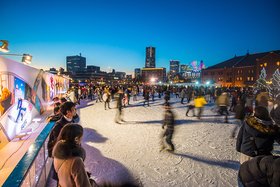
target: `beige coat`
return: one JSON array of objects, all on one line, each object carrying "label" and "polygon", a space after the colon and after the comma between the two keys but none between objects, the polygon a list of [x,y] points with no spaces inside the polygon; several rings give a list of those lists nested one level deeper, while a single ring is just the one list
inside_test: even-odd
[{"label": "beige coat", "polygon": [[57,173],[58,173],[59,183],[62,187],[91,187],[91,186],[83,161],[81,157],[73,157],[66,160],[62,160],[60,159],[54,158],[54,167]]},{"label": "beige coat", "polygon": [[[54,168],[58,175],[59,183],[62,187],[90,187],[92,186],[88,177],[83,160],[85,157],[85,152],[83,148],[79,146],[76,147],[70,150],[69,149],[66,145],[66,144],[60,141],[58,141],[53,150],[54,162]],[[74,155],[76,156],[69,157],[69,155]]]}]

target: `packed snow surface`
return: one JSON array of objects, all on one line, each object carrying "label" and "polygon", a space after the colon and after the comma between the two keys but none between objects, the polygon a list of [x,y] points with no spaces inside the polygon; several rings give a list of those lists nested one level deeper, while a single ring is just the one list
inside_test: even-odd
[{"label": "packed snow surface", "polygon": [[[234,114],[230,113],[229,124],[224,123],[224,116],[219,116],[210,110],[216,106],[212,103],[205,105],[201,121],[195,117],[187,117],[186,112],[188,108],[186,98],[183,105],[181,102],[181,98],[177,98],[172,94],[170,102],[175,118],[175,130],[172,140],[176,150],[172,153],[165,150],[159,151],[163,140],[162,135],[164,131],[161,127],[164,113],[164,99],[155,97],[155,101],[150,101],[150,105],[143,107],[143,97],[139,95],[137,101],[130,100],[130,105],[122,109],[124,122],[120,124],[115,123],[116,107],[116,100],[110,102],[111,109],[104,110],[104,102],[99,102],[87,100],[81,100],[81,106],[78,105],[80,118],[80,123],[84,128],[84,138],[82,144],[87,154],[85,162],[86,170],[91,173],[91,177],[99,184],[106,182],[117,184],[132,180],[139,185],[147,187],[164,186],[203,186],[207,187],[216,186],[226,187],[231,186],[238,186],[237,176],[240,165],[239,160],[239,154],[235,149],[236,139],[229,138],[231,130],[234,128]],[[279,146],[275,144],[274,154],[280,154],[280,150]],[[192,110],[188,115],[192,116]]]}]

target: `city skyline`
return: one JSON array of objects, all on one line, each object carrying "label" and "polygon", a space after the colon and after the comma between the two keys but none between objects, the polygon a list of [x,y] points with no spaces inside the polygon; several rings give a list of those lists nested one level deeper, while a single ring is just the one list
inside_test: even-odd
[{"label": "city skyline", "polygon": [[[25,2],[16,0],[1,2],[2,14],[8,16],[0,20],[2,28],[0,40],[9,40],[9,54],[29,54],[34,57],[30,66],[46,70],[53,67],[57,69],[61,67],[66,69],[66,56],[73,56],[81,54],[86,58],[87,65],[99,66],[101,71],[115,70],[133,74],[135,68],[145,68],[145,48],[151,46],[156,47],[155,60],[156,67],[165,67],[169,72],[169,63],[171,59],[179,60],[181,64],[188,64],[194,61],[202,61],[208,67],[237,56],[246,55],[248,48],[250,54],[276,50],[280,49],[280,40],[279,36],[280,24],[277,24],[280,17],[277,7],[280,7],[280,2],[276,0],[237,1],[231,2],[210,1],[203,0],[194,2],[178,1],[81,1],[67,1],[67,5],[61,1],[50,1],[46,2],[36,1]],[[20,57],[7,57],[16,61],[21,61]]]}]

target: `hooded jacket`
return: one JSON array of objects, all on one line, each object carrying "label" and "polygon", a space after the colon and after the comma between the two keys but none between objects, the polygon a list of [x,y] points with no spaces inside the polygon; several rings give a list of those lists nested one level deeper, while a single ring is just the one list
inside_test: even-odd
[{"label": "hooded jacket", "polygon": [[75,186],[78,187],[90,187],[92,186],[89,180],[87,173],[85,169],[84,161],[85,157],[86,154],[84,149],[80,146],[76,146],[69,148],[66,144],[61,141],[60,141],[55,145],[53,152],[54,160],[54,167],[56,172],[57,172],[59,180],[59,184],[63,187]]},{"label": "hooded jacket", "polygon": [[[237,137],[236,148],[237,151],[249,156],[253,157],[257,156],[262,155],[271,155],[271,151],[273,150],[273,146],[275,139],[279,144],[280,142],[280,138],[279,129],[277,125],[273,124],[272,120],[270,121],[261,120],[253,116],[250,116],[246,117],[244,122],[240,129]],[[256,146],[257,150],[257,154],[256,156],[254,143],[255,144]],[[253,137],[254,145],[252,141],[252,140],[249,138]]]},{"label": "hooded jacket", "polygon": [[280,157],[278,156],[259,156],[251,160],[244,162],[241,166],[239,170],[239,178],[243,185],[247,187],[261,187],[265,186],[278,187],[280,186]]}]

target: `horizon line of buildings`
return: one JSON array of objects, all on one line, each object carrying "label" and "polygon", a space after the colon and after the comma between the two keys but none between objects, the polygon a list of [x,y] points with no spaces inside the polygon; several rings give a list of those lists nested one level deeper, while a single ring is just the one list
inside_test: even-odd
[{"label": "horizon line of buildings", "polygon": [[[206,84],[207,82],[216,83],[226,87],[247,86],[252,86],[257,79],[263,66],[265,67],[268,75],[268,81],[271,77],[275,70],[279,68],[280,54],[280,50],[268,52],[249,54],[248,50],[245,56],[235,56],[235,57],[207,68],[204,65],[202,60],[199,62],[194,60],[190,65],[180,64],[180,60],[170,60],[170,70],[168,74],[165,67],[156,68],[155,51],[155,47],[146,47],[145,68],[134,68],[134,82],[152,82],[150,81],[161,82],[173,81],[177,83],[184,82],[189,83],[193,83],[198,81]],[[80,52],[80,55],[66,57],[66,66],[67,70],[66,73],[62,67],[58,71],[54,68],[50,68],[49,72],[69,75],[74,83],[78,83],[109,82],[107,83],[123,82],[128,80],[132,81],[132,75],[126,75],[126,72],[118,72],[112,69],[112,72],[101,71],[99,66],[90,65],[86,66],[86,58],[82,57]]]}]

